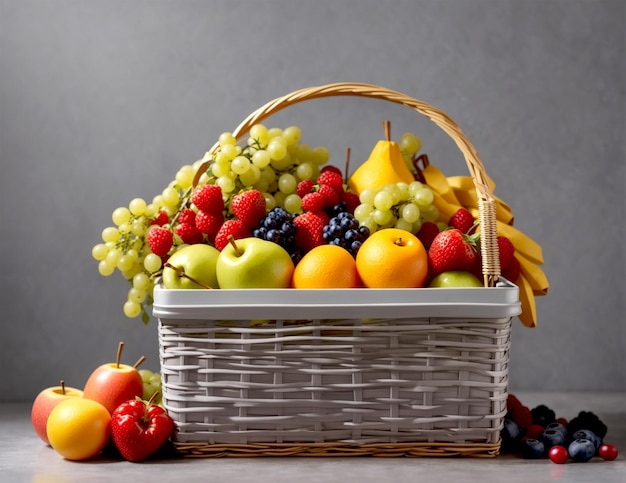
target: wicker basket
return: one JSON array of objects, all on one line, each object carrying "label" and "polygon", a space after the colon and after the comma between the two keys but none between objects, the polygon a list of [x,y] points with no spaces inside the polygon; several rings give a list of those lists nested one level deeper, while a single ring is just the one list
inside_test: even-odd
[{"label": "wicker basket", "polygon": [[383,99],[410,107],[434,121],[455,141],[464,155],[479,196],[484,287],[455,289],[221,290],[167,290],[157,286],[154,293],[153,315],[159,319],[158,327],[164,403],[175,424],[174,446],[186,457],[237,456],[359,456],[496,456],[500,448],[500,432],[506,410],[511,321],[520,311],[518,288],[499,276],[495,221],[495,204],[483,166],[470,142],[448,116],[427,104],[391,90],[366,84],[342,83],[300,90],[267,103],[244,120],[234,133],[237,138],[270,115],[297,102],[331,96],[353,96]]}]

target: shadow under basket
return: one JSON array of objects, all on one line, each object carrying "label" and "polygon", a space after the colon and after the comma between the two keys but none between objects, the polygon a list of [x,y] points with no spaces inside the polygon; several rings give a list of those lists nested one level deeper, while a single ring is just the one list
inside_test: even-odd
[{"label": "shadow under basket", "polygon": [[519,313],[518,288],[502,279],[496,287],[447,289],[227,290],[167,290],[160,286],[155,287],[153,313],[159,320],[158,329],[164,405],[175,422],[174,447],[185,457],[250,456],[463,456],[494,457],[500,452],[500,432],[506,412],[511,319]]}]

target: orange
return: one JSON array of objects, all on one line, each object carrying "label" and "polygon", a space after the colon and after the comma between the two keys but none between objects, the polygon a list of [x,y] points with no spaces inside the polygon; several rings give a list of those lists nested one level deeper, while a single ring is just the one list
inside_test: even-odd
[{"label": "orange", "polygon": [[292,278],[292,287],[299,289],[324,288],[353,288],[360,285],[355,259],[346,249],[335,245],[320,245],[306,253],[296,266]]},{"label": "orange", "polygon": [[424,287],[428,270],[428,262],[427,253],[421,241],[413,234],[405,230],[394,228],[385,228],[372,233],[363,243],[357,253],[356,262],[358,273],[364,285],[370,288],[409,288]]},{"label": "orange", "polygon": [[69,460],[86,460],[99,454],[108,442],[110,435],[110,421],[111,417],[108,410],[101,404],[93,400],[81,398],[72,398],[59,403],[50,413],[47,423],[47,434],[50,444],[60,455]]}]

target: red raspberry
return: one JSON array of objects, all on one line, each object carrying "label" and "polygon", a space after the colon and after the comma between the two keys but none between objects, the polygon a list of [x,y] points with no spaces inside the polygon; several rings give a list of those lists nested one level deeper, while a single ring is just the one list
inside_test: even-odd
[{"label": "red raspberry", "polygon": [[464,208],[460,208],[449,220],[449,225],[454,228],[458,229],[465,234],[469,233],[475,221],[472,215]]},{"label": "red raspberry", "polygon": [[266,201],[264,195],[258,190],[252,189],[238,194],[232,199],[231,205],[232,211],[236,218],[240,220],[248,227],[252,229],[257,227],[261,219],[265,217],[266,213]]},{"label": "red raspberry", "polygon": [[[184,243],[189,244],[195,244],[203,242],[203,235],[201,231],[197,228],[195,224],[189,223],[181,223],[175,228],[175,233],[182,239]],[[194,217],[195,219],[195,212]]]},{"label": "red raspberry", "polygon": [[323,237],[323,229],[329,220],[328,216],[323,212],[306,212],[295,217],[293,222],[296,227],[295,244],[300,248],[308,252],[315,247],[326,243]]},{"label": "red raspberry", "polygon": [[354,215],[355,208],[360,205],[360,201],[359,196],[355,193],[344,191],[341,195],[341,201],[345,202],[347,211]]},{"label": "red raspberry", "polygon": [[305,194],[302,198],[302,209],[308,212],[310,211],[315,212],[322,211],[325,206],[325,200],[322,194],[318,192],[312,192]]},{"label": "red raspberry", "polygon": [[200,211],[196,214],[195,223],[196,226],[201,232],[213,237],[219,230],[224,221],[224,215],[220,212],[219,214],[209,213],[202,211]]},{"label": "red raspberry", "polygon": [[238,239],[247,238],[252,236],[250,229],[240,220],[235,219],[225,221],[222,225],[215,237],[215,247],[221,251],[229,242],[228,237],[232,235],[234,239]]},{"label": "red raspberry", "polygon": [[302,198],[307,194],[312,192],[314,187],[314,185],[313,181],[309,180],[303,180],[298,183],[296,190],[296,193]]},{"label": "red raspberry", "polygon": [[525,437],[533,439],[541,439],[541,434],[545,431],[545,427],[541,425],[537,424],[532,424],[526,429],[526,433]]},{"label": "red raspberry", "polygon": [[519,260],[513,256],[513,260],[506,269],[502,271],[503,277],[510,281],[514,283],[518,280],[521,272],[521,266]]},{"label": "red raspberry", "polygon": [[156,227],[150,229],[147,234],[147,241],[153,253],[161,257],[165,257],[173,245],[173,235],[171,231],[165,228],[156,226]]},{"label": "red raspberry", "polygon": [[318,191],[323,197],[325,201],[325,207],[332,207],[338,204],[340,200],[340,194],[336,191],[329,185],[321,185]]},{"label": "red raspberry", "polygon": [[336,171],[329,169],[321,172],[317,179],[317,184],[321,186],[325,185],[330,187],[338,193],[342,193],[344,191],[343,186],[343,178],[340,171],[338,174]]},{"label": "red raspberry", "polygon": [[526,431],[533,423],[532,415],[530,409],[523,405],[510,409],[511,418],[518,426],[522,431]]},{"label": "red raspberry", "polygon": [[515,249],[513,243],[507,238],[503,236],[497,236],[497,241],[499,253],[500,268],[503,272],[510,266],[514,258]]},{"label": "red raspberry", "polygon": [[167,223],[168,223],[169,219],[167,213],[164,211],[160,211],[155,219],[154,219],[150,221],[150,225],[155,225],[162,226]]},{"label": "red raspberry", "polygon": [[519,408],[523,406],[521,402],[516,396],[512,394],[508,394],[507,399],[507,407],[508,411],[512,411]]},{"label": "red raspberry", "polygon": [[186,208],[180,211],[178,218],[178,223],[181,224],[188,224],[195,225],[195,220],[196,214],[192,209]]},{"label": "red raspberry", "polygon": [[214,214],[221,213],[224,209],[224,201],[222,195],[222,191],[220,187],[216,185],[202,185],[194,189],[191,200],[198,209],[205,212]]},{"label": "red raspberry", "polygon": [[427,251],[429,249],[434,239],[439,233],[439,227],[435,223],[431,222],[424,222],[421,227],[417,234],[418,240],[419,238]]},{"label": "red raspberry", "polygon": [[566,429],[568,425],[568,420],[562,417],[558,418],[557,418],[555,422],[562,424]]}]

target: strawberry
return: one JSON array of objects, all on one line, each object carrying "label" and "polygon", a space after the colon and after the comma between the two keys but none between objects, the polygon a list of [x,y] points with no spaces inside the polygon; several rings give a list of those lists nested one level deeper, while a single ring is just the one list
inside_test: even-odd
[{"label": "strawberry", "polygon": [[347,191],[344,191],[341,195],[341,201],[346,202],[346,209],[349,213],[354,214],[354,210],[360,205],[360,200],[358,194]]},{"label": "strawberry", "polygon": [[296,227],[295,244],[303,250],[308,251],[315,247],[326,243],[323,237],[323,228],[329,222],[329,217],[323,212],[306,212],[295,217],[292,221]]},{"label": "strawberry", "polygon": [[182,209],[178,216],[178,223],[181,224],[188,224],[195,225],[195,220],[196,214],[193,210],[189,208],[184,208],[186,209]]},{"label": "strawberry", "polygon": [[217,233],[224,221],[224,217],[222,213],[216,214],[200,211],[196,214],[195,223],[196,227],[203,233],[208,235],[213,236]]},{"label": "strawberry", "polygon": [[296,189],[296,193],[302,198],[307,194],[312,192],[314,187],[314,185],[313,181],[309,180],[301,180],[297,185]]},{"label": "strawberry", "polygon": [[113,442],[124,459],[134,462],[143,460],[151,456],[164,446],[174,431],[174,422],[164,408],[149,401],[135,400],[125,401],[115,409],[111,416],[111,435]]},{"label": "strawberry", "polygon": [[344,191],[343,186],[343,177],[340,171],[338,172],[334,170],[328,169],[321,172],[317,179],[317,184],[321,186],[325,185],[330,187],[336,192],[340,194]]},{"label": "strawberry", "polygon": [[515,256],[512,261],[506,269],[502,271],[502,276],[508,280],[514,283],[517,281],[521,273],[521,266],[519,261]]},{"label": "strawberry", "polygon": [[252,189],[250,190],[241,192],[232,199],[231,205],[232,211],[235,217],[240,220],[243,224],[252,229],[257,227],[261,219],[265,217],[267,210],[265,196],[258,190]]},{"label": "strawberry", "polygon": [[511,264],[513,262],[515,250],[513,243],[507,238],[503,236],[497,236],[497,241],[499,253],[499,259],[501,271],[505,271]]},{"label": "strawberry", "polygon": [[302,198],[302,209],[305,211],[311,211],[315,212],[322,211],[325,206],[325,201],[324,197],[321,193],[317,192],[306,193]]},{"label": "strawberry", "polygon": [[224,209],[224,202],[221,188],[216,185],[203,185],[195,188],[192,194],[192,198],[191,199],[194,205],[200,210],[209,213],[216,214],[221,213]]},{"label": "strawberry", "polygon": [[150,221],[150,225],[155,225],[162,226],[167,223],[168,223],[169,219],[168,214],[164,211],[160,211],[156,217],[156,218]]},{"label": "strawberry", "polygon": [[171,231],[163,227],[155,226],[149,230],[146,237],[149,246],[153,253],[161,257],[165,257],[173,245],[173,235]]},{"label": "strawberry", "polygon": [[[195,224],[189,223],[180,223],[175,230],[175,234],[179,236],[185,244],[195,244],[203,242],[203,235],[201,231],[197,228]],[[195,219],[195,212],[194,217]]]},{"label": "strawberry", "polygon": [[475,237],[465,235],[459,230],[454,228],[450,228],[439,233],[434,239],[428,252],[429,264],[432,270],[429,275],[435,276],[440,273],[453,270],[470,270],[475,262],[477,254],[475,246],[476,241]]},{"label": "strawberry", "polygon": [[435,223],[431,222],[424,222],[421,227],[417,234],[418,240],[419,238],[426,250],[429,250],[432,242],[439,233],[439,227]]},{"label": "strawberry", "polygon": [[448,225],[459,230],[464,234],[468,234],[476,221],[466,208],[460,208],[449,220]]},{"label": "strawberry", "polygon": [[239,239],[251,237],[252,233],[250,230],[241,220],[234,219],[225,221],[215,236],[215,247],[221,251],[229,242],[228,237],[232,235],[234,239]]},{"label": "strawberry", "polygon": [[338,204],[340,200],[340,194],[336,191],[329,185],[321,185],[318,190],[318,191],[323,197],[325,201],[325,207],[332,207]]}]

